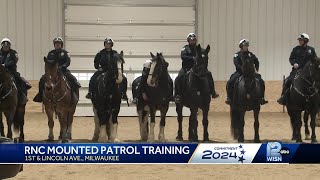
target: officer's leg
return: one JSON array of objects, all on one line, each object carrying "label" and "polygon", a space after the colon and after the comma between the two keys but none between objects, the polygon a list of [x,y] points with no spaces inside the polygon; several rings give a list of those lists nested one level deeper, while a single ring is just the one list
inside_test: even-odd
[{"label": "officer's leg", "polygon": [[209,71],[208,70],[207,77],[208,81],[210,90],[211,93],[213,98],[215,98],[219,97],[219,95],[217,92],[216,94],[214,82],[212,75],[213,74]]},{"label": "officer's leg", "polygon": [[19,103],[22,104],[26,104],[28,100],[26,96],[26,85],[22,79],[20,75],[20,73],[16,72],[14,72],[12,73],[17,85],[19,98]]},{"label": "officer's leg", "polygon": [[232,96],[234,88],[234,85],[236,81],[240,76],[236,71],[235,73],[233,73],[230,77],[229,81],[227,83],[227,98],[226,102],[227,104],[231,104]]},{"label": "officer's leg", "polygon": [[173,94],[173,81],[171,77],[169,75],[168,77],[168,89],[169,87],[168,92],[169,94],[168,95],[169,101],[174,101]]},{"label": "officer's leg", "polygon": [[36,102],[42,102],[43,88],[44,90],[45,80],[45,75],[43,75],[40,80],[39,83],[39,88],[38,86],[39,90],[38,94],[34,97],[33,101]]},{"label": "officer's leg", "polygon": [[178,75],[175,80],[175,99],[176,103],[181,103],[182,93],[183,89],[182,91],[184,80],[184,69],[180,68],[182,69],[180,70]]},{"label": "officer's leg", "polygon": [[286,78],[284,83],[282,91],[281,96],[277,101],[279,104],[284,105],[286,104],[288,96],[289,90],[290,87],[294,78],[295,74],[295,72],[291,72],[289,76],[289,77]]},{"label": "officer's leg", "polygon": [[122,83],[121,81],[121,85],[122,99],[124,100],[128,100],[127,94],[127,90],[128,82],[126,77],[122,74],[123,78]]},{"label": "officer's leg", "polygon": [[261,86],[262,96],[261,105],[263,105],[269,102],[265,100],[265,83],[260,74],[258,74],[257,77],[259,81]]},{"label": "officer's leg", "polygon": [[98,77],[101,73],[101,71],[96,71],[91,78],[89,82],[88,94],[86,96],[87,99],[91,99],[93,90],[93,86],[95,83]]},{"label": "officer's leg", "polygon": [[76,94],[76,99],[79,99],[79,89],[81,86],[78,81],[70,72],[71,71],[67,71],[64,73],[68,81],[72,91],[73,92]]}]

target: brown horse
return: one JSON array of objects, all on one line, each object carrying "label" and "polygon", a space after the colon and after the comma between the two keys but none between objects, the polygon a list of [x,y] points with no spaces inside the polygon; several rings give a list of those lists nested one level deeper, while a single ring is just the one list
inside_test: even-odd
[{"label": "brown horse", "polygon": [[60,124],[60,134],[59,139],[62,139],[62,142],[68,142],[68,139],[71,139],[72,124],[73,120],[73,116],[75,112],[76,106],[78,102],[77,99],[73,98],[73,93],[65,77],[59,69],[58,64],[55,60],[51,60],[44,57],[45,65],[45,86],[43,94],[43,102],[48,119],[49,133],[48,138],[48,142],[52,142],[54,140],[53,129],[54,125],[53,114],[55,113],[58,117]]},{"label": "brown horse", "polygon": [[[19,141],[20,123],[19,119],[15,118],[15,115],[18,108],[17,109],[18,103],[18,91],[16,86],[13,80],[12,81],[12,77],[3,65],[0,65],[0,112],[4,112],[5,116],[6,116],[8,128],[7,137],[12,139],[12,135],[15,141]],[[0,129],[0,135],[4,137],[4,129],[3,124],[1,118]]]}]

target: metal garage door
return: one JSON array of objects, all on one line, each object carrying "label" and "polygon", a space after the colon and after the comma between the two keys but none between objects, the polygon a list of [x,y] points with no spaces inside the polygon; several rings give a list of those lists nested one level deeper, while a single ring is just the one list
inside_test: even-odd
[{"label": "metal garage door", "polygon": [[[72,72],[80,81],[83,87],[80,91],[80,101],[75,116],[89,116],[93,115],[91,102],[84,97],[87,92],[89,80],[95,70],[93,64],[94,56],[103,48],[103,41],[105,37],[109,37],[113,38],[115,42],[114,49],[118,51],[124,50],[125,60],[125,74],[128,79],[128,96],[131,101],[131,82],[137,77],[141,75],[142,65],[150,56],[149,52],[163,52],[166,60],[170,63],[169,68],[169,72],[174,80],[181,66],[180,53],[181,48],[186,42],[186,35],[190,32],[195,32],[195,0],[123,0],[119,1],[115,0],[93,0],[89,1],[79,0],[65,0],[65,34],[66,48],[70,53],[72,60],[70,68]],[[120,112],[120,116],[136,116],[135,106],[128,107],[124,101]],[[167,115],[176,116],[174,105],[172,104]]]}]

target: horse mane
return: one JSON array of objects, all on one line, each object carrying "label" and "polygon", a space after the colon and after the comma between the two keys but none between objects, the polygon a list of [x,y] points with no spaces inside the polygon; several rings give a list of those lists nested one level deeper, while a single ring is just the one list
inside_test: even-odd
[{"label": "horse mane", "polygon": [[242,67],[243,77],[248,78],[254,78],[255,76],[255,67],[253,61],[251,59],[247,58],[243,63],[241,69]]}]

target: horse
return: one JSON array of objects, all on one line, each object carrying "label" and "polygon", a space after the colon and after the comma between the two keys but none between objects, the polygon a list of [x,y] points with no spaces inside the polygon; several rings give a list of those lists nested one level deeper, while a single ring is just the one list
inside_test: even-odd
[{"label": "horse", "polygon": [[[132,84],[132,89],[138,89],[139,83],[143,83],[146,84],[142,87],[145,91],[141,99],[137,104],[137,112],[139,123],[141,140],[143,141],[154,142],[155,140],[154,130],[155,124],[156,113],[159,109],[160,113],[160,128],[158,138],[159,142],[165,142],[165,133],[166,115],[168,111],[169,107],[169,95],[171,92],[172,87],[168,87],[173,84],[170,81],[170,77],[168,73],[168,64],[161,53],[154,54],[150,52],[151,58],[151,66],[147,77],[143,79],[139,76]],[[149,114],[150,116],[150,128],[149,125]],[[144,82],[139,82],[143,80]]]},{"label": "horse", "polygon": [[231,132],[233,138],[238,140],[238,142],[244,142],[244,135],[245,115],[246,111],[250,111],[253,110],[254,114],[254,143],[260,143],[259,126],[259,115],[261,106],[262,94],[261,85],[256,77],[257,77],[256,71],[253,60],[250,57],[244,60],[241,68],[243,73],[238,79],[235,84],[235,87],[233,93],[233,100],[230,106]]},{"label": "horse", "polygon": [[118,116],[120,109],[121,104],[122,88],[121,88],[124,77],[123,72],[123,65],[125,62],[123,58],[123,51],[121,51],[120,54],[114,54],[113,59],[109,59],[109,70],[103,73],[98,77],[96,87],[93,93],[92,101],[93,107],[95,126],[94,134],[92,139],[93,141],[106,142],[107,139],[112,141],[110,142],[121,142],[118,138],[117,132],[118,126]]},{"label": "horse", "polygon": [[292,136],[292,140],[296,140],[297,143],[303,142],[301,136],[301,125],[302,127],[301,115],[302,111],[308,112],[304,116],[306,122],[306,118],[310,115],[311,119],[310,123],[312,132],[311,139],[311,143],[317,143],[315,131],[316,122],[315,122],[319,107],[319,99],[320,97],[318,92],[320,87],[320,58],[314,58],[309,61],[302,69],[298,71],[294,79],[289,91],[289,96],[287,106],[288,113],[290,117],[291,126],[293,131]]},{"label": "horse", "polygon": [[[202,49],[200,43],[196,48],[196,56],[193,68],[188,72],[186,74],[184,79],[183,77],[184,83],[184,89],[182,101],[181,103],[176,103],[176,108],[178,124],[179,125],[176,140],[181,141],[183,140],[182,132],[183,110],[184,106],[189,108],[191,113],[189,119],[189,127],[188,132],[189,130],[188,140],[196,142],[198,141],[198,134],[197,130],[198,126],[197,113],[198,115],[198,109],[201,109],[203,113],[203,117],[202,122],[204,130],[203,135],[203,141],[209,141],[208,124],[209,123],[208,118],[208,114],[210,107],[211,98],[211,94],[209,90],[209,86],[206,73],[208,72],[207,65],[208,67],[208,59],[209,59],[208,55],[210,51],[210,45],[207,46],[206,49]],[[176,79],[175,84],[179,83]]]},{"label": "horse", "polygon": [[[18,90],[14,81],[13,82],[13,78],[4,66],[0,65],[0,112],[1,112],[3,112],[6,117],[7,121],[7,129],[8,127],[7,136],[8,138],[12,139],[12,137],[15,142],[23,142],[24,140],[24,133],[23,129],[24,123],[25,104],[19,104],[18,99]],[[0,124],[0,136],[5,136],[4,129],[4,127],[2,119],[2,113],[1,113]]]},{"label": "horse", "polygon": [[53,142],[54,140],[53,129],[54,125],[53,114],[55,113],[58,117],[60,125],[60,134],[59,139],[61,139],[63,144],[72,139],[72,130],[73,116],[75,112],[78,101],[78,99],[73,97],[73,93],[69,84],[66,78],[59,69],[59,65],[57,61],[52,59],[48,59],[44,56],[45,68],[45,87],[43,93],[43,102],[48,119],[48,125],[49,129],[48,138],[47,142]]}]

